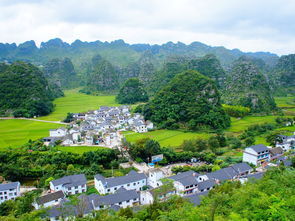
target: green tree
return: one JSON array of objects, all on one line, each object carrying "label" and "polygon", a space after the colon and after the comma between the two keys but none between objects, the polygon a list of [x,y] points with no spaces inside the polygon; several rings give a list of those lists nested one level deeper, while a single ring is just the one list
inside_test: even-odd
[{"label": "green tree", "polygon": [[144,88],[142,83],[140,82],[138,78],[129,78],[124,84],[120,90],[116,98],[117,102],[121,104],[133,104],[139,102],[146,102],[148,101],[148,97],[147,93]]}]

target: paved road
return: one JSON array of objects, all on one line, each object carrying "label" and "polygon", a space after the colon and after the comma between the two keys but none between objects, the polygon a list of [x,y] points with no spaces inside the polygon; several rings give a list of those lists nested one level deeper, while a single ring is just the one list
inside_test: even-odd
[{"label": "paved road", "polygon": [[49,123],[53,123],[65,125],[68,125],[68,123],[66,123],[59,121],[49,121],[43,120],[32,118],[21,118],[5,117],[0,117],[0,120],[5,120],[14,119],[29,120],[43,122]]}]

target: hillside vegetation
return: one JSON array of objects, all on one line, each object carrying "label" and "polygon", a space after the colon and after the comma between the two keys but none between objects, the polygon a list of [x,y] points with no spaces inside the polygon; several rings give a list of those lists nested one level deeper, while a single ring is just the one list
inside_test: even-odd
[{"label": "hillside vegetation", "polygon": [[54,93],[52,92],[46,79],[43,73],[36,67],[30,64],[22,62],[17,62],[6,66],[2,64],[2,72],[0,69],[0,111],[0,115],[9,115],[12,113],[16,116],[22,116],[29,117],[45,115],[49,114],[53,110],[53,106],[52,101],[54,97]]},{"label": "hillside vegetation", "polygon": [[175,129],[181,127],[189,128],[195,130],[200,129],[203,127],[207,127],[215,129],[223,129],[229,127],[230,123],[230,119],[225,113],[221,106],[219,93],[213,81],[197,72],[198,71],[186,71],[177,75],[159,92],[153,98],[144,108],[144,114],[145,118],[157,123],[160,128],[166,128]]}]

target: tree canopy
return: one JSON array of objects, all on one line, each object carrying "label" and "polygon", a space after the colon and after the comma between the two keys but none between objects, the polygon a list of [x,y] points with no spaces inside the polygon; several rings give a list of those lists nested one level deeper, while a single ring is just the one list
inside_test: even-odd
[{"label": "tree canopy", "polygon": [[195,130],[205,127],[216,129],[220,129],[227,128],[230,124],[230,119],[222,108],[220,101],[220,96],[215,84],[211,79],[202,75],[198,71],[189,70],[181,73],[175,77],[159,92],[153,98],[143,109],[145,118],[155,122],[159,127],[166,128],[177,128],[181,126]]},{"label": "tree canopy", "polygon": [[144,88],[142,83],[140,82],[138,78],[129,78],[124,84],[120,90],[118,96],[117,94],[116,100],[121,104],[133,104],[139,102],[146,102],[148,101],[148,97],[147,93]]}]

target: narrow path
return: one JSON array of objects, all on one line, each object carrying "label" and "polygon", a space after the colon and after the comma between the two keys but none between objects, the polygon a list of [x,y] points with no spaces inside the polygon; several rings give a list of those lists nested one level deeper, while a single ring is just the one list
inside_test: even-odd
[{"label": "narrow path", "polygon": [[6,117],[0,117],[0,120],[7,120],[14,119],[29,120],[36,121],[40,122],[53,123],[65,125],[67,125],[69,124],[64,122],[58,121],[50,121],[37,119],[31,118],[22,118]]}]

